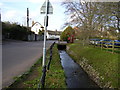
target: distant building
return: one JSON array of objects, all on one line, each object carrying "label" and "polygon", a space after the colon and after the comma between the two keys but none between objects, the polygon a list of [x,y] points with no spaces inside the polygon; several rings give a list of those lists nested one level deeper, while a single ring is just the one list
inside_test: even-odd
[{"label": "distant building", "polygon": [[[60,31],[54,30],[56,31],[50,30],[48,30],[46,31],[47,39],[60,39],[60,34],[61,36],[62,31]],[[41,26],[37,24],[35,25],[32,27],[31,26],[31,31],[36,32],[34,33],[38,35],[39,34],[39,30],[42,31],[40,27]]]},{"label": "distant building", "polygon": [[32,28],[31,26],[31,31],[35,32],[35,34],[38,34],[40,29],[41,29],[39,24],[35,24]]},{"label": "distant building", "polygon": [[57,31],[55,31],[47,30],[47,39],[56,39],[60,40],[60,35],[63,33],[60,31],[55,30]]}]

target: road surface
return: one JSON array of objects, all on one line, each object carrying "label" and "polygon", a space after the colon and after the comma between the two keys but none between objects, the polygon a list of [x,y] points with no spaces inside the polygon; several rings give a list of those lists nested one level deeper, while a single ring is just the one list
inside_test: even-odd
[{"label": "road surface", "polygon": [[[9,41],[3,43],[3,50],[2,65],[3,74],[1,75],[3,75],[2,78],[3,79],[2,83],[3,87],[5,87],[11,84],[14,80],[13,78],[24,73],[26,71],[36,62],[36,60],[42,56],[43,46],[43,41],[30,42],[18,41],[14,41],[10,42],[12,41],[7,42]],[[50,45],[55,41],[47,41],[47,45],[46,43],[47,50],[50,46]]]}]

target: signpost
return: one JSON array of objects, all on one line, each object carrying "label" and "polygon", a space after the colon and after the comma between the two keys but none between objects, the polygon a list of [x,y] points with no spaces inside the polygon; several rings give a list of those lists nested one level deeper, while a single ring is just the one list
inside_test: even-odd
[{"label": "signpost", "polygon": [[[53,12],[53,8],[50,2],[48,1],[50,0],[46,0],[46,3],[45,1],[41,8],[41,12],[40,10],[41,14],[45,14],[45,19],[44,24],[45,28],[44,33],[44,38],[43,51],[43,60],[42,64],[43,68],[42,72],[43,72],[41,79],[42,88],[44,88],[45,81],[46,73],[46,34],[48,23],[48,14],[52,14]],[[40,88],[40,85],[39,86]]]},{"label": "signpost", "polygon": [[[47,15],[48,14],[53,14],[53,8],[50,2],[48,1],[50,0],[47,1],[48,3],[47,7],[48,7]],[[42,14],[46,14],[46,0],[42,6],[40,12]]]},{"label": "signpost", "polygon": [[44,25],[45,23],[44,27],[45,25],[44,35],[44,39],[43,52],[43,59],[42,66],[45,67],[46,66],[45,62],[46,64],[46,34],[48,23],[48,14],[53,14],[53,8],[50,2],[48,1],[50,0],[46,0],[43,4],[41,8],[41,9],[40,13],[43,14],[45,14],[45,18]]}]

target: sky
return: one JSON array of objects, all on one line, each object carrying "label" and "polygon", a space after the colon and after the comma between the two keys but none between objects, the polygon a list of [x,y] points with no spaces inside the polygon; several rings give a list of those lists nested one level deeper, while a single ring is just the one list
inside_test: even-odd
[{"label": "sky", "polygon": [[[30,21],[30,27],[32,23],[32,21],[42,23],[40,24],[44,25],[44,19],[45,15],[44,14],[40,14],[40,9],[45,1],[46,0],[0,0],[0,9],[2,10],[0,10],[2,22],[3,21],[17,22],[21,25],[22,25],[26,26],[27,24],[26,20],[27,14],[26,15],[27,11],[27,8],[29,8],[29,12],[30,16],[29,15]],[[68,16],[64,14],[65,10],[65,7],[61,5],[61,2],[65,1],[63,0],[49,0],[51,3],[53,7],[53,14],[49,15],[49,19],[48,30],[62,30],[63,32],[63,28],[62,28],[65,22],[69,22],[70,21]],[[104,1],[113,1],[113,0],[101,0]],[[78,0],[71,0],[74,1],[80,1]],[[114,1],[118,1],[119,0],[115,0]],[[88,0],[86,0],[88,1],[90,1]],[[98,1],[100,0],[96,0]],[[91,1],[93,0],[90,0]]]},{"label": "sky", "polygon": [[[26,20],[27,12],[27,8],[29,8],[29,16],[30,20],[29,22],[31,27],[32,21],[42,23],[40,24],[44,25],[44,20],[45,14],[40,14],[40,9],[45,1],[46,0],[0,0],[1,18],[2,21],[17,22],[21,25],[25,25],[26,27],[27,23]],[[64,15],[65,10],[64,6],[61,6],[61,4],[62,0],[61,1],[59,0],[49,0],[51,3],[53,7],[53,14],[51,14],[49,15],[49,19],[48,30],[62,30],[62,26],[63,26],[66,20],[67,19],[65,13]]]}]

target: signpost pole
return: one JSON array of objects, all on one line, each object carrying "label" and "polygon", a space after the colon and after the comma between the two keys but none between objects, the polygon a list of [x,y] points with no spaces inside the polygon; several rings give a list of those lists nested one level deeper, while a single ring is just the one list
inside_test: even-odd
[{"label": "signpost pole", "polygon": [[[52,14],[53,12],[53,8],[50,2],[48,1],[50,0],[46,0],[46,2],[44,2],[41,8],[41,14],[45,14],[44,25],[45,29],[44,32],[44,37],[43,50],[43,60],[42,64],[43,70],[42,71],[43,73],[41,79],[42,88],[44,88],[45,83],[46,71],[46,35],[48,23],[48,14]],[[39,86],[37,87],[40,87],[40,83]]]},{"label": "signpost pole", "polygon": [[48,0],[46,0],[46,9],[45,22],[45,26],[44,35],[44,39],[43,52],[43,61],[42,65],[43,67],[47,64],[45,64],[46,60],[46,34],[47,28],[48,18],[47,20],[48,16]]}]

